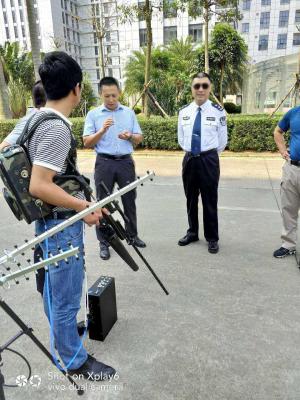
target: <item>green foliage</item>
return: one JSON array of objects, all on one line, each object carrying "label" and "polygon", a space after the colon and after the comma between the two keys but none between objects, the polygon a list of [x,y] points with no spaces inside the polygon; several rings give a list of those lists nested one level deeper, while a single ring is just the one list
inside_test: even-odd
[{"label": "green foliage", "polygon": [[86,115],[87,113],[91,108],[92,107],[96,105],[97,101],[97,99],[94,94],[91,82],[90,83],[89,77],[87,73],[83,73],[82,89],[81,96],[81,100],[79,104],[73,111],[71,115],[71,117],[82,117]]},{"label": "green foliage", "polygon": [[225,102],[224,105],[224,107],[227,113],[232,114],[237,114],[241,113],[241,106],[239,106],[231,102]]},{"label": "green foliage", "polygon": [[[124,76],[126,80],[125,83],[125,92],[129,95],[137,94],[142,92],[144,83],[144,79],[145,57],[145,48],[140,51],[133,51],[132,55],[130,56],[125,68],[125,74]],[[152,58],[153,60],[153,55]]]},{"label": "green foliage", "polygon": [[137,105],[134,107],[134,111],[136,115],[140,114],[142,111],[141,107]]},{"label": "green foliage", "polygon": [[136,21],[136,19],[141,21],[145,20],[148,14],[152,15],[153,11],[163,11],[167,13],[178,9],[178,1],[174,0],[159,0],[149,1],[149,8],[147,8],[146,2],[140,2],[137,4],[131,4],[133,3],[129,0],[121,5],[117,6],[119,13],[119,18],[121,23],[129,22],[131,23]]},{"label": "green foliage", "polygon": [[176,150],[180,149],[180,148],[177,142],[177,117],[174,117],[165,119],[161,117],[157,116],[152,116],[149,120],[142,116],[138,119],[142,130],[144,139],[142,143],[142,147],[151,149],[172,150]]},{"label": "green foliage", "polygon": [[233,128],[231,132],[230,139],[229,149],[233,151],[242,151],[246,150],[259,151],[276,151],[277,148],[273,136],[274,129],[278,122],[278,117],[271,118],[261,117],[252,117],[242,116],[244,117],[233,118]]},{"label": "green foliage", "polygon": [[128,107],[129,107],[129,101],[128,97],[125,92],[122,91],[120,96],[119,98],[119,102],[124,105]]},{"label": "green foliage", "polygon": [[175,112],[182,106],[186,104],[191,98],[191,76],[195,74],[198,70],[197,59],[197,52],[193,44],[191,36],[184,40],[173,40],[166,48],[169,55],[170,61],[167,77],[167,83],[175,87],[176,91]]},{"label": "green foliage", "polygon": [[18,120],[14,119],[9,119],[5,120],[0,120],[0,142],[2,142],[7,135],[13,130]]},{"label": "green foliage", "polygon": [[215,0],[211,1],[207,0],[177,0],[176,3],[178,8],[184,11],[188,11],[190,17],[195,18],[202,16],[208,12],[208,19],[209,21],[214,14],[218,16],[218,21],[223,22],[233,22],[242,19],[242,15],[239,11],[238,7],[239,3],[239,0]]},{"label": "green foliage", "polygon": [[[192,44],[190,37],[185,40],[176,40],[163,48],[159,47],[153,49],[152,54],[150,79],[152,79],[150,90],[164,110],[170,115],[175,115],[180,107],[191,100],[190,83],[191,75],[197,71],[197,53]],[[144,75],[146,55],[146,49],[139,51],[134,51],[126,66],[125,73],[126,82],[125,85],[125,91],[128,95],[139,94],[143,91],[144,85]],[[153,114],[160,114],[155,106],[151,105],[151,110]]]},{"label": "green foliage", "polygon": [[248,49],[244,40],[235,29],[229,25],[224,23],[224,24],[216,24],[212,32],[212,37],[209,46],[209,51],[212,62],[212,64],[216,70],[219,70],[219,76],[221,77],[220,71],[223,72],[227,79],[227,84],[224,88],[224,78],[219,78],[219,88],[218,92],[220,96],[221,89],[224,97],[224,89],[232,93],[236,93],[241,88],[242,82],[242,78],[246,69],[248,58]]},{"label": "green foliage", "polygon": [[33,85],[35,81],[33,64],[32,60],[31,53],[27,52],[21,52],[18,42],[9,43],[11,42],[6,42],[4,46],[0,46],[0,61],[3,67],[5,79],[7,84],[8,84],[10,80],[16,81],[19,80],[24,86],[27,91],[31,92]]},{"label": "green foliage", "polygon": [[81,117],[76,117],[78,118],[73,118],[71,119],[72,125],[72,131],[76,139],[78,149],[79,148],[83,148],[82,133],[83,133],[84,123],[85,119]]},{"label": "green foliage", "polygon": [[[227,24],[216,24],[211,34],[211,40],[209,44],[209,56],[210,74],[214,87],[214,92],[221,101],[219,96],[222,88],[222,97],[229,93],[234,94],[238,93],[241,89],[243,75],[247,66],[247,46],[244,40],[237,31]],[[204,45],[198,50],[198,66],[199,70],[204,70]]]},{"label": "green foliage", "polygon": [[7,89],[9,103],[9,107],[12,114],[13,118],[19,118],[25,115],[27,107],[27,103],[29,102],[30,96],[25,86],[21,80],[13,80],[11,79],[8,84]]},{"label": "green foliage", "polygon": [[[273,137],[274,129],[282,115],[277,115],[271,119],[266,115],[235,115],[228,118],[227,123],[229,140],[228,149],[234,151],[244,151],[248,150],[257,151],[276,151],[276,146]],[[152,116],[149,120],[142,116],[137,116],[144,135],[144,140],[141,147],[152,149],[177,150],[180,149],[177,142],[177,117],[165,119],[157,116]],[[78,147],[82,149],[82,135],[84,123],[84,118],[72,118],[73,127],[74,134],[77,140]],[[0,140],[2,141],[5,137],[14,127],[16,120],[7,120],[5,121],[0,121]],[[285,138],[288,139],[288,134]]]}]

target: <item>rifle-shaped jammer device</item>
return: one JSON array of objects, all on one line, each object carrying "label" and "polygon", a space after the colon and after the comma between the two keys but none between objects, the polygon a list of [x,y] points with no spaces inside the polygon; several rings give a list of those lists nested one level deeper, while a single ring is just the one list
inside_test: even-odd
[{"label": "rifle-shaped jammer device", "polygon": [[[134,189],[148,180],[153,178],[154,172],[148,172],[145,176],[135,181],[82,211],[36,237],[31,240],[25,240],[25,243],[19,246],[15,244],[15,249],[11,251],[5,251],[3,256],[0,259],[0,288],[9,288],[11,282],[20,283],[20,278],[23,277],[27,280],[29,279],[28,273],[34,272],[43,267],[48,268],[49,264],[53,267],[58,267],[58,261],[63,260],[67,261],[69,257],[74,256],[78,257],[78,247],[74,248],[70,242],[69,249],[63,251],[60,249],[58,254],[54,255],[49,253],[46,259],[42,259],[38,262],[31,264],[30,258],[26,260],[27,266],[23,267],[22,262],[17,262],[16,258],[20,256],[25,256],[26,251],[31,251],[38,244],[42,242],[83,218],[92,212],[106,206],[112,211],[112,205],[117,205],[113,202],[119,197]],[[8,305],[0,295],[0,306],[7,315],[14,320],[22,330],[4,345],[0,347],[0,369],[2,364],[2,360],[1,356],[3,351],[10,348],[8,347],[21,336],[25,333],[36,344],[49,360],[53,363],[52,355],[33,333],[33,329],[27,326],[21,319]],[[107,226],[107,232],[109,232],[111,243],[117,243],[120,237],[128,239],[124,233],[123,228],[119,222],[114,220],[111,215],[105,217],[105,222],[101,223]],[[119,253],[124,260],[130,265],[133,270],[139,269],[124,247],[125,252]],[[79,395],[83,394],[83,390],[67,373],[64,369],[60,370],[74,386]],[[4,400],[4,378],[0,370],[0,400]],[[167,295],[168,293],[144,258],[141,256],[155,278],[164,290]],[[135,248],[138,253],[140,252]]]}]

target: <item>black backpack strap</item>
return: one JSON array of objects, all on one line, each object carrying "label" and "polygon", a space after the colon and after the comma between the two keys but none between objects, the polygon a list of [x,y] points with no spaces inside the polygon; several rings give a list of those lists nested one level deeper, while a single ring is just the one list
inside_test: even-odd
[{"label": "black backpack strap", "polygon": [[21,145],[25,143],[26,142],[22,140],[23,138],[27,133],[29,126],[29,125],[34,117],[36,116],[36,113],[33,113],[33,115],[29,117],[29,118],[26,123],[23,129],[21,134],[20,135],[17,140],[16,143],[17,144]]}]

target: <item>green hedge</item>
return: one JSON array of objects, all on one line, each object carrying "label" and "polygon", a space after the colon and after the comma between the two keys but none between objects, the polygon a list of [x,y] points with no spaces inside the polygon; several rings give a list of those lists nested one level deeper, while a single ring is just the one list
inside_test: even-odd
[{"label": "green hedge", "polygon": [[[265,115],[237,115],[233,116],[229,116],[227,121],[229,138],[228,149],[234,151],[243,151],[247,150],[258,151],[275,151],[276,147],[273,137],[273,131],[278,121],[282,115],[277,115],[271,119]],[[160,117],[154,116],[148,119],[142,116],[137,116],[144,135],[144,140],[141,146],[145,148],[152,149],[175,150],[180,149],[177,142],[177,117],[166,119]],[[83,118],[73,118],[73,131],[78,142],[78,147],[82,147],[82,135],[84,120]],[[5,137],[13,128],[16,122],[15,120],[8,120],[4,121],[0,121],[0,140],[2,141]]]},{"label": "green hedge", "polygon": [[244,116],[244,118],[237,117],[232,118],[233,125],[231,130],[229,146],[229,149],[233,151],[242,151],[246,150],[259,151],[276,151],[276,145],[273,136],[274,129],[278,122],[279,118],[277,117],[272,118],[260,117],[250,117]]},{"label": "green hedge", "polygon": [[0,137],[1,143],[3,140],[13,129],[17,121],[12,119],[10,120],[0,120]]}]

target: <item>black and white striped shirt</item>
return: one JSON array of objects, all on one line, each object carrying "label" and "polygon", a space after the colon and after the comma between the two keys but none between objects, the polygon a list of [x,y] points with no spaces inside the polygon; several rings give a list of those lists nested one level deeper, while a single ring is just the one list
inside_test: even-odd
[{"label": "black and white striped shirt", "polygon": [[[32,119],[29,126],[29,129],[41,115],[41,113],[47,114],[48,113],[55,113],[66,122],[66,124],[59,119],[52,119],[41,123],[37,128],[29,141],[28,146],[29,156],[32,164],[44,167],[54,171],[59,175],[65,174],[67,167],[67,157],[71,147],[71,122],[63,115],[56,110],[49,108],[41,108]],[[83,192],[79,192],[75,197],[81,199],[85,199]],[[55,211],[60,211],[65,209],[59,208],[55,208]]]}]

